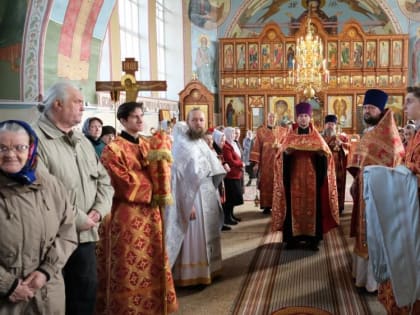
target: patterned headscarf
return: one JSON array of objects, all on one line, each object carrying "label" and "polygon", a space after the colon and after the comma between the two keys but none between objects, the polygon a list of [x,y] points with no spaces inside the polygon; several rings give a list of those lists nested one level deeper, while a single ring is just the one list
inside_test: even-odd
[{"label": "patterned headscarf", "polygon": [[28,134],[30,138],[30,143],[28,153],[28,159],[23,168],[19,172],[15,173],[3,173],[7,176],[13,179],[22,184],[28,185],[32,183],[36,180],[35,171],[36,171],[37,157],[38,137],[30,125],[23,121],[15,120],[7,120],[0,123],[0,128],[2,128],[5,124],[9,124],[14,123],[19,125],[25,129]]}]

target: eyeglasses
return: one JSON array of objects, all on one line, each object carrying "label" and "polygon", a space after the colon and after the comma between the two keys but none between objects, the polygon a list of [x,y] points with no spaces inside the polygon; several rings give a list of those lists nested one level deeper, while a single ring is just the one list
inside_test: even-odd
[{"label": "eyeglasses", "polygon": [[16,145],[9,147],[4,145],[0,145],[0,154],[4,154],[10,152],[10,151],[14,151],[18,153],[22,153],[28,150],[29,149],[29,145],[24,145],[20,144],[22,145]]}]

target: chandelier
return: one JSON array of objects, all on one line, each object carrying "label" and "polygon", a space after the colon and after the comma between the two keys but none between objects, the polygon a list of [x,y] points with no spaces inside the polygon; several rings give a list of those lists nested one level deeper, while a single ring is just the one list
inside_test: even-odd
[{"label": "chandelier", "polygon": [[292,62],[292,71],[289,71],[289,82],[293,85],[295,85],[297,90],[302,91],[307,98],[312,98],[315,96],[315,92],[320,90],[329,83],[329,72],[326,67],[326,61],[323,57],[323,45],[321,40],[318,36],[314,36],[311,24],[311,20],[308,15],[307,22],[307,31],[305,37],[301,37],[297,39],[295,57]]}]

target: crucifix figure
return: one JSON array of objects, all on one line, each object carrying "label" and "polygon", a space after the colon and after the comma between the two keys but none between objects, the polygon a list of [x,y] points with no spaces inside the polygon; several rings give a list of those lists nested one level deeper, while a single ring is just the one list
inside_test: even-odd
[{"label": "crucifix figure", "polygon": [[122,76],[121,81],[96,81],[96,91],[109,91],[113,102],[117,102],[119,99],[120,91],[126,91],[126,102],[136,102],[138,91],[166,91],[167,87],[166,81],[136,81],[135,77],[135,73],[138,69],[138,62],[133,58],[126,58],[122,63],[122,70],[126,73]]}]

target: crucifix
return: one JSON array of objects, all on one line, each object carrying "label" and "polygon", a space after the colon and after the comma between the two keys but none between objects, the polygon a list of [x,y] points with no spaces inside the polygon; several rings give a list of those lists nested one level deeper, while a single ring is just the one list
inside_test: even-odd
[{"label": "crucifix", "polygon": [[122,76],[121,81],[96,81],[96,91],[109,91],[113,102],[117,102],[119,99],[120,91],[126,91],[126,102],[136,102],[138,91],[166,91],[167,87],[166,81],[136,81],[135,77],[135,73],[138,69],[138,62],[133,58],[126,58],[122,63],[122,70],[126,73]]}]

